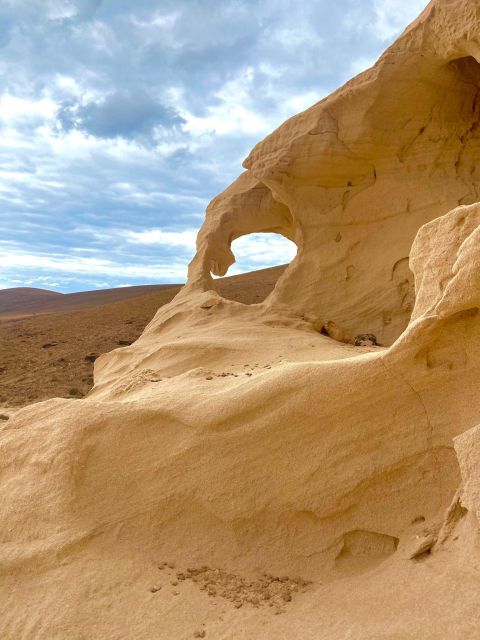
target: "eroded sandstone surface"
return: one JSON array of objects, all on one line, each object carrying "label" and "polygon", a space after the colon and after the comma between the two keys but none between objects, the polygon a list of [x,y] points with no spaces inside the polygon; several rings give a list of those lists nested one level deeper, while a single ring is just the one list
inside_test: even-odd
[{"label": "eroded sandstone surface", "polygon": [[[95,361],[95,385],[86,400],[51,400],[24,408],[0,426],[2,507],[0,627],[2,638],[216,638],[414,639],[477,638],[480,570],[479,527],[480,311],[480,220],[478,156],[480,6],[474,0],[434,0],[374,67],[278,129],[254,149],[245,163],[246,172],[209,206],[186,287],[158,313],[136,343],[102,356]],[[238,236],[257,231],[278,231],[298,244],[298,254],[265,302],[249,306],[220,297],[210,273],[223,274],[234,260],[230,243]],[[374,335],[379,343],[351,340],[360,335]]]},{"label": "eroded sandstone surface", "polygon": [[381,56],[376,65],[303,113],[292,118],[255,147],[245,162],[246,173],[210,204],[198,243],[198,255],[191,268],[191,281],[211,288],[210,271],[221,276],[234,260],[229,247],[233,238],[256,231],[276,231],[297,242],[298,256],[270,299],[270,305],[286,304],[296,310],[316,314],[324,321],[332,320],[354,333],[373,332],[383,344],[390,345],[407,326],[413,304],[414,289],[408,262],[411,245],[420,226],[460,204],[469,204],[479,200],[480,116],[479,84],[479,8],[471,0],[431,2],[420,18]]}]

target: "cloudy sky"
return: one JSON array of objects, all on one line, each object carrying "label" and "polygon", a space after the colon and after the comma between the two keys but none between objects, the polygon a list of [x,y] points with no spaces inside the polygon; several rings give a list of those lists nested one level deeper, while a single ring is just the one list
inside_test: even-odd
[{"label": "cloudy sky", "polygon": [[[64,292],[139,284],[183,281],[207,203],[241,172],[241,163],[252,146],[288,117],[311,105],[375,61],[381,52],[427,3],[422,0],[241,0],[0,0],[0,287],[37,286]],[[233,244],[237,262],[229,274],[290,261],[295,251],[290,243],[270,234],[250,236]]]}]

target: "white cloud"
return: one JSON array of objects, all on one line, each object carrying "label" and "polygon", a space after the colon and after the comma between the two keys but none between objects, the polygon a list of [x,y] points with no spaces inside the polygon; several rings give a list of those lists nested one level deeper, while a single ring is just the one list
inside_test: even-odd
[{"label": "white cloud", "polygon": [[165,231],[161,229],[147,229],[139,232],[131,231],[120,232],[128,242],[135,244],[146,245],[163,245],[181,247],[194,250],[196,245],[197,229],[188,229],[181,231]]},{"label": "white cloud", "polygon": [[355,76],[368,69],[374,65],[377,59],[373,58],[361,57],[354,61],[350,67],[349,72],[349,77]]},{"label": "white cloud", "polygon": [[385,41],[396,35],[409,23],[416,18],[428,3],[427,0],[390,0],[374,0],[374,9],[376,17],[373,27],[374,31],[378,37]]},{"label": "white cloud", "polygon": [[284,105],[285,117],[292,115],[305,110],[313,105],[321,99],[324,96],[318,92],[310,91],[305,93],[290,97],[288,100],[286,100]]},{"label": "white cloud", "polygon": [[324,40],[320,35],[318,29],[313,25],[309,24],[304,20],[299,23],[297,18],[294,26],[290,25],[285,25],[272,31],[270,35],[273,41],[283,48],[293,51],[299,49],[304,49],[308,46],[320,46]]},{"label": "white cloud", "polygon": [[297,248],[294,243],[279,234],[267,233],[256,233],[247,235],[237,239],[233,242],[231,247],[236,259],[236,262],[229,271],[228,275],[284,264],[291,262],[297,253]]},{"label": "white cloud", "polygon": [[[195,116],[186,109],[179,109],[179,113],[186,121],[183,129],[195,136],[211,133],[218,135],[226,135],[231,133],[258,134],[269,132],[270,126],[269,122],[255,111],[253,96],[254,67],[246,67],[236,77],[226,82],[214,95],[220,103],[207,107],[207,115],[202,117]],[[181,97],[177,94],[177,100]]]},{"label": "white cloud", "polygon": [[0,98],[0,119],[6,126],[12,126],[30,119],[41,120],[46,120],[53,119],[57,110],[57,106],[55,102],[48,98],[44,97],[37,99],[28,99],[15,96],[5,92]]},{"label": "white cloud", "polygon": [[179,17],[179,12],[175,13],[168,13],[164,14],[160,13],[155,13],[147,20],[143,20],[139,18],[134,14],[130,14],[130,20],[133,25],[141,29],[153,30],[158,37],[158,33],[168,32],[173,28]]},{"label": "white cloud", "polygon": [[77,14],[77,10],[74,4],[71,0],[47,0],[45,4],[46,4],[46,11],[48,19],[57,20],[61,20],[73,17]]},{"label": "white cloud", "polygon": [[0,257],[0,267],[4,269],[15,269],[36,270],[40,269],[52,273],[87,274],[96,276],[100,275],[121,278],[140,278],[149,281],[167,279],[172,282],[185,279],[187,271],[187,265],[181,261],[173,262],[167,262],[163,264],[124,264],[110,260],[94,258],[80,257],[71,258],[70,256],[57,254],[53,255],[38,254],[8,250],[2,250]]}]

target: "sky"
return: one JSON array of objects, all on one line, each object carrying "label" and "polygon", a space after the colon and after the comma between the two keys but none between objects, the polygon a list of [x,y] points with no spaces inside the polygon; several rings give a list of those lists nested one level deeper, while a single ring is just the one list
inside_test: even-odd
[{"label": "sky", "polygon": [[[287,118],[307,108],[369,66],[428,2],[422,0],[265,0],[0,0],[0,288],[27,286],[68,292],[101,288],[184,281],[207,204],[242,172],[242,162],[252,147]],[[295,256],[295,245],[274,234],[254,234],[235,241],[232,248],[237,259],[228,275],[288,262]]]}]

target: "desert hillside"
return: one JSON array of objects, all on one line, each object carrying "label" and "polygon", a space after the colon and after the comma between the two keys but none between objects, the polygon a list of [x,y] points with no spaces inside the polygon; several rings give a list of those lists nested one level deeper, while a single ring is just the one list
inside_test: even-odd
[{"label": "desert hillside", "polygon": [[55,300],[62,298],[62,294],[54,291],[42,289],[25,287],[18,287],[16,288],[0,290],[0,313],[5,319],[11,311],[14,315],[21,313],[22,309],[39,306],[43,304],[50,305]]},{"label": "desert hillside", "polygon": [[[3,526],[0,530],[0,638],[7,640],[185,640],[198,637],[216,640],[477,640],[480,636],[480,399],[480,12],[477,0],[434,0],[370,68],[318,103],[290,119],[256,145],[244,162],[244,173],[208,205],[185,286],[95,306],[50,313],[1,323],[3,353],[10,353],[1,379],[10,379],[5,401],[19,404],[56,393],[62,373],[68,381],[60,396],[4,413],[0,426],[0,484]],[[240,236],[260,232],[278,232],[297,243],[298,253],[286,269],[219,282],[235,260],[231,243]]]},{"label": "desert hillside", "polygon": [[168,298],[168,291],[172,291],[170,299],[178,292],[179,285],[146,285],[139,286],[81,292],[69,294],[63,294],[50,290],[30,288],[12,288],[0,290],[0,321],[10,320],[48,313],[75,311],[125,300],[151,293],[165,293]]},{"label": "desert hillside", "polygon": [[[161,306],[171,301],[180,289],[179,285],[168,285],[132,287],[64,295],[45,290],[33,289],[12,289],[0,290],[0,408],[20,407],[33,402],[56,397],[83,397],[93,385],[93,363],[98,356],[113,349],[133,343],[139,336]],[[223,297],[247,304],[260,303],[270,293],[285,267],[275,267],[238,276],[220,279],[218,285]]]}]

